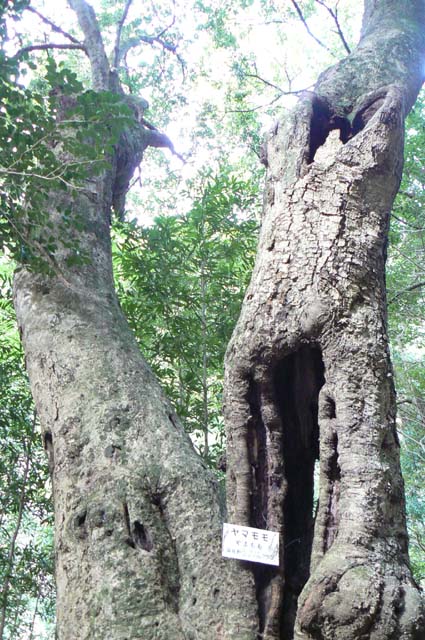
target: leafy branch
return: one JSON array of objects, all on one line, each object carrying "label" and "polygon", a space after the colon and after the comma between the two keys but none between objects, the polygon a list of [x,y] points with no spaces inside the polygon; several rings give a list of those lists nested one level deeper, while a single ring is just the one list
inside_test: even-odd
[{"label": "leafy branch", "polygon": [[389,300],[388,305],[392,304],[398,299],[404,295],[410,292],[423,287],[425,286],[425,281],[421,281],[407,287],[393,295]]}]

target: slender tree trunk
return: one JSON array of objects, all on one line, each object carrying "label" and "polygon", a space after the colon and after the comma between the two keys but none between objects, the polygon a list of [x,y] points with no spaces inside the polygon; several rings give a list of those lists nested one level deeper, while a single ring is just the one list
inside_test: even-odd
[{"label": "slender tree trunk", "polygon": [[15,568],[15,560],[16,546],[21,528],[26,503],[28,487],[28,478],[30,470],[32,453],[31,449],[32,437],[35,427],[36,417],[34,414],[31,432],[27,442],[23,441],[23,448],[25,455],[23,473],[19,498],[19,506],[14,529],[10,540],[7,558],[5,578],[0,593],[0,640],[3,640],[7,621],[9,605],[9,597],[12,579]]},{"label": "slender tree trunk", "polygon": [[[417,640],[425,638],[425,621],[419,593],[409,570],[403,486],[399,465],[399,446],[395,424],[395,397],[386,323],[385,262],[390,208],[400,183],[403,157],[403,124],[422,84],[425,46],[425,3],[421,0],[366,0],[361,42],[353,53],[320,76],[314,92],[304,94],[290,120],[277,124],[268,141],[268,167],[263,220],[256,264],[240,317],[226,355],[226,417],[228,433],[228,499],[231,522],[279,531],[281,535],[281,563],[279,569],[253,565],[262,638],[270,640]],[[320,487],[317,514],[313,513],[314,465],[320,458]]]},{"label": "slender tree trunk", "polygon": [[38,613],[38,608],[41,595],[40,592],[40,587],[38,592],[36,600],[30,626],[28,640],[34,640],[34,637],[35,625]]},{"label": "slender tree trunk", "polygon": [[[203,448],[203,455],[206,460],[209,454],[209,436],[208,385],[208,357],[207,334],[208,329],[207,318],[207,304],[206,300],[207,288],[205,268],[205,260],[203,256],[201,263],[200,284],[201,302],[201,325],[202,347],[202,426],[204,439]],[[204,233],[204,229],[202,229],[202,234]]]}]

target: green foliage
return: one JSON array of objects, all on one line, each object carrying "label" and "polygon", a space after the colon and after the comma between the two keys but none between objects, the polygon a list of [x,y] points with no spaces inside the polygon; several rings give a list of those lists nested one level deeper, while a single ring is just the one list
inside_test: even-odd
[{"label": "green foliage", "polygon": [[62,223],[54,229],[48,218],[48,203],[53,191],[75,191],[89,175],[97,175],[109,167],[108,158],[122,131],[132,120],[130,111],[116,94],[85,91],[76,76],[63,64],[57,65],[53,58],[49,57],[42,76],[26,88],[15,80],[21,68],[16,60],[8,58],[0,51],[0,137],[3,141],[2,155],[0,163],[0,249],[7,250],[12,258],[30,268],[42,271],[51,271],[58,244],[64,244],[75,249],[71,258],[74,262],[78,253],[75,243],[69,240],[71,226],[84,224],[84,220],[71,215],[71,211],[64,211]]},{"label": "green foliage", "polygon": [[418,582],[424,584],[425,580],[425,497],[423,475],[425,460],[425,379],[423,364],[423,349],[421,353],[395,352],[394,360],[397,376],[397,384],[400,402],[399,409],[399,429],[401,445],[401,455],[407,503],[408,527],[410,542],[409,548],[413,572]]},{"label": "green foliage", "polygon": [[425,351],[424,313],[425,297],[425,275],[424,266],[425,230],[423,222],[423,210],[425,205],[424,186],[425,165],[423,155],[425,144],[425,109],[422,95],[407,121],[405,167],[401,188],[393,209],[388,266],[388,277],[389,323],[399,405],[398,410],[402,468],[405,481],[411,562],[416,579],[423,584],[425,580],[425,496],[423,478],[423,470],[425,459],[425,372],[423,366],[423,359]]},{"label": "green foliage", "polygon": [[195,7],[204,18],[201,24],[201,28],[213,34],[214,42],[215,46],[219,48],[236,48],[237,44],[237,39],[234,34],[231,25],[231,19],[236,17],[239,9],[238,5],[228,0],[224,2],[205,2],[199,0],[195,3]]},{"label": "green foliage", "polygon": [[218,175],[208,173],[201,176],[199,188],[194,185],[185,196],[194,200],[187,215],[160,216],[151,228],[140,229],[130,224],[119,228],[115,236],[114,264],[121,303],[143,351],[183,420],[186,428],[194,437],[202,454],[212,464],[223,448],[223,436],[221,401],[224,352],[238,314],[242,298],[252,267],[256,241],[256,223],[252,217],[253,206],[259,201],[255,185],[237,178],[224,168]]}]

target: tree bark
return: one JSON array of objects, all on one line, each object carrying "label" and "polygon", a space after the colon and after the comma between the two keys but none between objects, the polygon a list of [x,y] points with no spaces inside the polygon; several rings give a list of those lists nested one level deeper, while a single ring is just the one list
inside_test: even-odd
[{"label": "tree bark", "polygon": [[[55,225],[66,210],[84,218],[84,230],[73,229],[80,250],[90,258],[84,266],[68,266],[69,251],[60,244],[54,258],[58,273],[48,276],[19,269],[15,279],[15,305],[26,356],[26,364],[51,468],[54,492],[58,633],[59,640],[212,640],[254,640],[257,625],[255,601],[250,574],[236,575],[233,564],[221,559],[221,526],[223,514],[216,482],[197,453],[144,359],[122,313],[114,291],[109,227],[113,201],[120,200],[135,168],[151,141],[151,131],[135,120],[134,127],[123,134],[112,159],[112,170],[99,177],[89,176],[77,194],[52,193],[48,206],[50,223]],[[70,4],[77,13],[91,61],[95,89],[121,92],[116,74],[110,71],[94,12],[84,0],[71,0]]]},{"label": "tree bark", "polygon": [[[290,119],[276,123],[267,143],[267,176],[263,218],[256,263],[240,317],[226,355],[225,415],[228,433],[228,506],[232,522],[281,532],[281,561],[279,569],[254,566],[261,638],[269,640],[417,640],[425,638],[425,617],[420,595],[409,569],[403,486],[399,465],[399,445],[395,424],[395,396],[389,352],[386,317],[385,262],[390,208],[400,183],[403,159],[403,124],[422,84],[425,46],[425,3],[421,0],[366,0],[361,40],[353,53],[320,76],[313,92],[304,94]],[[313,504],[315,460],[321,461],[318,509]]]}]

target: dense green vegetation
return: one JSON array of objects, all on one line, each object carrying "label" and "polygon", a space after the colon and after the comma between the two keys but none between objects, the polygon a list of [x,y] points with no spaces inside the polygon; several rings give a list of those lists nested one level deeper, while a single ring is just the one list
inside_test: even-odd
[{"label": "dense green vegetation", "polygon": [[[129,20],[124,37],[141,39],[147,52],[138,63],[131,56],[122,67],[130,91],[149,93],[152,117],[158,127],[181,119],[177,142],[185,147],[186,162],[150,152],[142,170],[142,190],[135,189],[129,201],[126,222],[114,221],[114,261],[117,289],[121,303],[143,351],[182,418],[199,451],[214,469],[225,445],[221,418],[222,360],[252,268],[261,203],[261,170],[258,159],[262,128],[287,93],[304,87],[296,82],[301,71],[289,56],[287,22],[298,18],[294,12],[282,16],[271,4],[195,3],[193,25],[175,19],[171,5],[164,3],[154,12]],[[84,88],[86,69],[78,65],[75,51],[61,53],[62,61],[55,63],[51,52],[30,60],[28,51],[15,58],[6,47],[0,50],[0,138],[3,144],[0,171],[0,242],[4,251],[0,275],[0,376],[2,389],[0,407],[0,639],[53,638],[54,604],[52,534],[52,510],[47,465],[26,378],[23,357],[14,321],[11,282],[13,269],[21,263],[34,269],[55,270],[52,240],[37,234],[50,188],[77,189],[81,171],[101,171],[107,164],[107,152],[129,119],[129,112],[110,95],[97,96]],[[388,292],[390,332],[399,402],[399,429],[408,508],[411,556],[416,579],[425,583],[425,494],[422,468],[425,460],[424,285],[425,226],[423,222],[424,190],[425,109],[422,98],[409,118],[403,183],[393,212],[388,265]],[[280,42],[284,69],[273,59],[266,79],[253,49],[245,48],[254,23],[274,23],[273,42]],[[2,42],[12,41],[25,2],[2,2]],[[67,95],[80,97],[71,105],[67,127],[57,126],[57,86]],[[58,167],[52,147],[60,142],[81,158],[81,162]],[[340,38],[329,39],[321,16],[315,32],[335,55],[344,55]],[[103,28],[111,30],[122,10],[121,5],[103,3]],[[84,260],[70,239],[69,229],[82,221],[66,219],[62,235],[76,261]],[[318,43],[311,68],[328,63],[333,55]],[[349,42],[353,29],[347,2],[340,15]],[[312,20],[319,2],[298,3]],[[149,34],[158,33],[160,24],[171,24],[160,39],[149,42]],[[28,31],[20,37],[21,47],[29,42]],[[194,54],[200,41],[204,51],[197,59]]]}]

